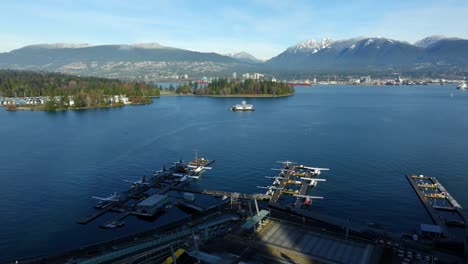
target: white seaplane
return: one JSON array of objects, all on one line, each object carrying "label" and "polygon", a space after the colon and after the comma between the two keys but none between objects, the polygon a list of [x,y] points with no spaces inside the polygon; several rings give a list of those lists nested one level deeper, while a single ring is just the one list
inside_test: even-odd
[{"label": "white seaplane", "polygon": [[199,174],[201,174],[207,170],[211,170],[213,168],[211,167],[207,167],[200,165],[187,165],[187,166],[190,170],[192,172],[195,174],[201,175]]},{"label": "white seaplane", "polygon": [[303,204],[307,206],[309,206],[312,202],[313,199],[324,199],[324,197],[318,196],[302,195],[296,194],[298,195],[292,195],[299,198],[304,198],[304,200]]},{"label": "white seaplane", "polygon": [[321,174],[322,171],[328,171],[331,169],[327,168],[312,167],[301,165],[300,165],[295,168],[299,169],[303,169],[309,171],[313,176],[317,176]]},{"label": "white seaplane", "polygon": [[281,190],[284,188],[279,188],[275,186],[255,186],[258,188],[267,189],[266,194],[267,195],[273,195],[276,190]]},{"label": "white seaplane", "polygon": [[143,176],[141,180],[136,181],[126,180],[121,180],[124,182],[130,183],[133,185],[130,187],[134,187],[144,185],[148,185],[151,183],[146,182],[146,176]]},{"label": "white seaplane", "polygon": [[109,196],[110,197],[106,197],[92,196],[91,198],[102,201],[109,202],[114,202],[119,201],[119,194],[118,196],[117,192],[113,192],[115,193]]},{"label": "white seaplane", "polygon": [[281,184],[282,180],[284,180],[284,178],[280,176],[274,176],[276,177],[269,176],[265,176],[265,178],[272,179],[274,179],[273,185],[275,185],[276,186]]},{"label": "white seaplane", "polygon": [[316,186],[318,182],[325,182],[326,180],[327,179],[314,178],[310,178],[302,177],[301,180],[303,180],[310,181],[309,186],[314,186],[314,187]]},{"label": "white seaplane", "polygon": [[91,198],[98,200],[99,200],[95,207],[99,209],[102,208],[103,208],[113,203],[114,202],[118,202],[120,197],[120,195],[115,192],[109,196],[107,197],[92,196]]}]

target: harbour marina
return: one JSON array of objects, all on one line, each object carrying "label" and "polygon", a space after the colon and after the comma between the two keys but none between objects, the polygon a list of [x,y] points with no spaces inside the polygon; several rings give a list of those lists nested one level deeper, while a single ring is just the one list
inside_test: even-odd
[{"label": "harbour marina", "polygon": [[145,217],[153,217],[157,213],[165,210],[167,205],[169,205],[174,199],[167,196],[168,192],[173,188],[183,186],[188,183],[193,179],[198,179],[206,170],[211,168],[204,165],[211,165],[214,161],[206,160],[202,158],[199,159],[196,154],[195,160],[188,163],[180,161],[172,163],[167,170],[165,164],[162,169],[156,172],[148,179],[145,175],[140,181],[133,181],[123,180],[132,184],[128,190],[118,194],[117,192],[108,197],[103,197],[93,196],[93,198],[99,201],[96,207],[97,211],[92,214],[76,221],[81,224],[86,224],[105,214],[110,211],[117,212],[117,216],[109,221],[101,225],[102,228],[116,228],[124,225],[123,219],[131,215],[135,215]]},{"label": "harbour marina", "polygon": [[[461,263],[463,256],[459,252],[444,248],[440,251],[440,237],[423,235],[434,230],[431,225],[423,224],[420,239],[409,238],[374,226],[362,224],[322,214],[313,208],[312,200],[320,200],[325,198],[311,195],[320,182],[326,182],[324,178],[318,178],[327,168],[312,167],[301,165],[291,161],[280,161],[281,167],[271,169],[278,172],[277,176],[264,177],[273,181],[272,186],[257,186],[266,193],[250,194],[198,189],[188,186],[194,169],[213,163],[197,158],[188,164],[181,161],[172,163],[168,170],[164,168],[146,179],[133,183],[129,191],[109,197],[108,205],[103,206],[98,210],[118,211],[118,216],[102,227],[111,228],[122,226],[124,218],[132,214],[151,217],[174,207],[184,208],[192,212],[185,217],[153,229],[107,242],[80,248],[76,250],[40,258],[48,263],[106,263],[173,262],[190,263],[197,261],[204,263],[233,263],[255,261],[260,263],[289,261],[304,263],[311,261],[330,263],[387,263],[381,261],[390,259],[395,263]],[[459,208],[458,204],[434,177],[414,176],[407,177],[415,188],[430,192],[419,195],[424,199],[441,199],[425,195],[431,193],[435,194],[443,192],[450,204],[436,204],[446,211]],[[122,202],[128,199],[138,201],[129,206],[122,206]],[[213,198],[214,203],[207,204],[200,198],[205,196]],[[36,259],[29,259],[21,263],[35,263]]]}]

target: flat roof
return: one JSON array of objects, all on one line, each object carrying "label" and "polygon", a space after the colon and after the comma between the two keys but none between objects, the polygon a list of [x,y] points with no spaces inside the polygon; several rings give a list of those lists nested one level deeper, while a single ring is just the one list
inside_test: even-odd
[{"label": "flat roof", "polygon": [[155,194],[151,196],[137,204],[137,206],[153,206],[167,199],[167,196],[165,195],[161,195]]},{"label": "flat roof", "polygon": [[438,233],[442,233],[442,230],[440,226],[438,225],[422,224],[420,226],[420,230],[424,232]]}]

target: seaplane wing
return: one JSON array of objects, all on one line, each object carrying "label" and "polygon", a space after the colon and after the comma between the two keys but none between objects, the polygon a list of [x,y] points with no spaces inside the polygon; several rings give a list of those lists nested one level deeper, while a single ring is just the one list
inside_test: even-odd
[{"label": "seaplane wing", "polygon": [[189,176],[191,175],[179,173],[173,173],[172,175],[176,177],[180,177]]},{"label": "seaplane wing", "polygon": [[279,190],[283,188],[279,188],[274,186],[255,186],[258,188],[266,189]]},{"label": "seaplane wing", "polygon": [[121,181],[133,184],[147,185],[150,183],[144,182],[140,181],[142,180],[138,181],[124,180]]},{"label": "seaplane wing", "polygon": [[207,170],[209,170],[213,168],[211,167],[197,166],[193,165],[187,165],[188,168],[193,168],[191,169],[199,168]]},{"label": "seaplane wing", "polygon": [[299,195],[294,195],[295,197],[299,197],[311,199],[324,199],[324,197],[318,196],[301,195],[298,194]]},{"label": "seaplane wing", "polygon": [[93,196],[90,198],[96,199],[102,201],[117,201],[119,200],[115,197],[103,197]]},{"label": "seaplane wing", "polygon": [[310,170],[326,171],[330,170],[328,169],[330,168],[322,168],[314,167],[302,166],[304,167],[300,167],[302,168]]},{"label": "seaplane wing", "polygon": [[270,170],[283,171],[292,172],[292,170],[284,169],[279,169],[273,168]]},{"label": "seaplane wing", "polygon": [[298,163],[291,161],[287,160],[285,161],[277,161],[277,163],[285,164],[286,165],[292,164],[296,164]]},{"label": "seaplane wing", "polygon": [[303,177],[300,179],[305,180],[316,181],[320,181],[325,182],[326,180],[327,179],[312,178]]}]

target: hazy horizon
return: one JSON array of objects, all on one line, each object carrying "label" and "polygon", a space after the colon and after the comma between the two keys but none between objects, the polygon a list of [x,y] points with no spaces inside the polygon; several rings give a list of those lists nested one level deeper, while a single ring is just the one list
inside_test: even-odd
[{"label": "hazy horizon", "polygon": [[195,2],[183,0],[169,1],[130,1],[126,0],[65,2],[54,0],[39,0],[37,1],[9,2],[0,4],[4,14],[0,18],[3,28],[0,32],[0,52],[6,52],[29,45],[55,43],[87,43],[91,45],[148,43],[158,43],[165,46],[203,52],[215,52],[221,54],[247,52],[260,59],[267,59],[277,55],[289,47],[310,39],[318,40],[327,37],[337,40],[360,36],[373,37],[381,36],[411,43],[432,35],[444,35],[448,37],[468,38],[468,16],[468,2],[456,0],[450,1],[387,1],[377,3],[367,0],[352,3],[335,1],[322,2],[296,1],[292,4],[286,1],[264,0],[226,2],[206,1]]}]

